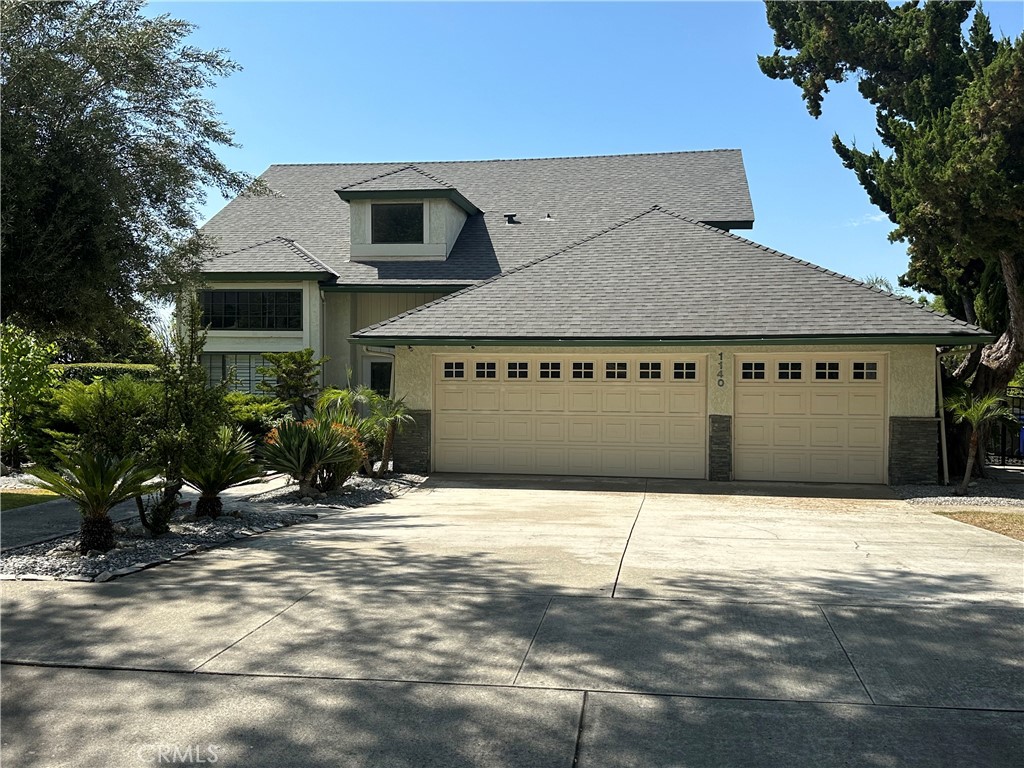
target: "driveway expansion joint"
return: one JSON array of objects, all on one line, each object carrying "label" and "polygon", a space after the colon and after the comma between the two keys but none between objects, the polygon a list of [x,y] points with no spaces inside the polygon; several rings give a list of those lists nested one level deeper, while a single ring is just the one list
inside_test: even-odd
[{"label": "driveway expansion joint", "polygon": [[647,493],[649,484],[649,479],[645,479],[643,495],[627,537],[619,562],[611,594],[612,599],[615,595],[625,559],[633,533],[639,520],[640,515],[647,497]]},{"label": "driveway expansion joint", "polygon": [[516,685],[519,677],[525,665],[527,659],[532,649],[548,611],[555,597],[551,595],[546,604],[544,610],[532,637],[514,678],[512,684]]},{"label": "driveway expansion joint", "polygon": [[588,691],[584,691],[582,699],[573,760],[572,764],[574,768],[579,765],[580,756],[581,756],[582,741],[584,733],[586,708],[588,697]]},{"label": "driveway expansion joint", "polygon": [[822,606],[819,603],[818,608],[832,633],[843,652],[843,653],[862,686],[865,693],[868,697],[872,705],[876,704],[875,700],[865,683],[842,642]]}]

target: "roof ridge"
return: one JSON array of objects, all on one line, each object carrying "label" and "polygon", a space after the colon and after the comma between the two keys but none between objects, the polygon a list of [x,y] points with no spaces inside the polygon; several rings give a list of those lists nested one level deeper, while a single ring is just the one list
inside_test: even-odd
[{"label": "roof ridge", "polygon": [[311,265],[317,267],[321,270],[330,274],[337,276],[336,272],[318,259],[302,246],[293,239],[278,235],[256,243],[251,244],[235,250],[216,254],[209,259],[209,261],[236,254],[264,246],[274,242],[279,241],[287,246],[297,255],[302,259]]},{"label": "roof ridge", "polygon": [[[340,190],[344,190],[386,177],[414,167],[410,164],[406,164],[401,167],[392,169],[364,179],[352,183],[339,188]],[[382,164],[383,165],[391,165],[390,163]],[[318,165],[316,164],[303,164],[306,165]]]},{"label": "roof ridge", "polygon": [[305,248],[296,241],[288,238],[280,237],[280,239],[289,245],[293,250],[297,252],[299,256],[314,266],[320,267],[324,271],[332,275],[338,276],[336,272],[314,256]]},{"label": "roof ridge", "polygon": [[659,207],[655,205],[649,207],[598,232],[575,241],[553,252],[505,270],[498,274],[460,290],[446,295],[425,304],[413,308],[393,317],[368,326],[360,330],[372,330],[406,317],[488,285],[506,276],[516,273],[580,246],[647,215]]},{"label": "roof ridge", "polygon": [[[714,148],[698,150],[681,150],[654,152],[614,153],[587,155],[572,155],[541,157],[511,158],[489,158],[481,159],[396,161],[404,165],[402,169],[427,164],[517,163],[522,162],[535,162],[551,160],[593,159],[703,154],[731,152],[742,152],[741,148]],[[325,163],[273,163],[268,167],[288,167],[380,165],[393,165],[393,162],[347,162]],[[366,179],[356,184],[372,181],[380,176]]]},{"label": "roof ridge", "polygon": [[451,189],[456,189],[453,185],[445,180],[428,172],[423,170],[414,164],[410,164],[409,168],[435,182]]},{"label": "roof ridge", "polygon": [[768,253],[810,268],[814,271],[831,276],[869,290],[908,305],[973,329],[985,331],[981,326],[974,325],[951,315],[921,304],[912,298],[906,296],[902,296],[878,287],[870,285],[860,280],[813,263],[790,255],[746,238],[736,235],[730,231],[720,229],[689,217],[656,204],[653,208],[676,218],[753,246]]}]

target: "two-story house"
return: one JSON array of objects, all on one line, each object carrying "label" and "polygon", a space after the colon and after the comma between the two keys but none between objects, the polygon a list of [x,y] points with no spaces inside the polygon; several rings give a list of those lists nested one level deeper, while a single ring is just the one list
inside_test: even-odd
[{"label": "two-story house", "polygon": [[213,379],[234,368],[242,387],[254,387],[261,353],[308,347],[331,358],[323,370],[326,385],[363,383],[405,399],[417,419],[396,449],[396,465],[414,470],[884,483],[935,479],[937,463],[936,347],[987,341],[987,332],[734,235],[753,226],[753,213],[740,151],[714,151],[526,160],[273,166],[262,175],[273,195],[234,199],[203,228],[221,251],[205,265],[209,289],[201,296],[210,330],[205,361]]}]

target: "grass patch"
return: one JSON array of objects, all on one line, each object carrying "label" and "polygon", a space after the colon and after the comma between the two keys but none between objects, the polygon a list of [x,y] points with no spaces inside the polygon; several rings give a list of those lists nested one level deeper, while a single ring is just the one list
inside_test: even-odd
[{"label": "grass patch", "polygon": [[0,510],[9,510],[45,502],[55,499],[57,495],[49,491],[41,489],[22,489],[13,490],[4,490],[0,491]]},{"label": "grass patch", "polygon": [[1007,536],[1014,539],[1024,541],[1024,513],[1018,512],[995,512],[968,509],[964,510],[935,512],[946,517]]}]

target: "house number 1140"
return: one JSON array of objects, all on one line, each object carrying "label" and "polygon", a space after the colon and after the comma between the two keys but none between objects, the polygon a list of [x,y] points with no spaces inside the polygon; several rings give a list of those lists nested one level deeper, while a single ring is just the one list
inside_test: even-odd
[{"label": "house number 1140", "polygon": [[722,352],[718,352],[717,387],[724,387],[725,383],[724,376],[724,356]]}]

